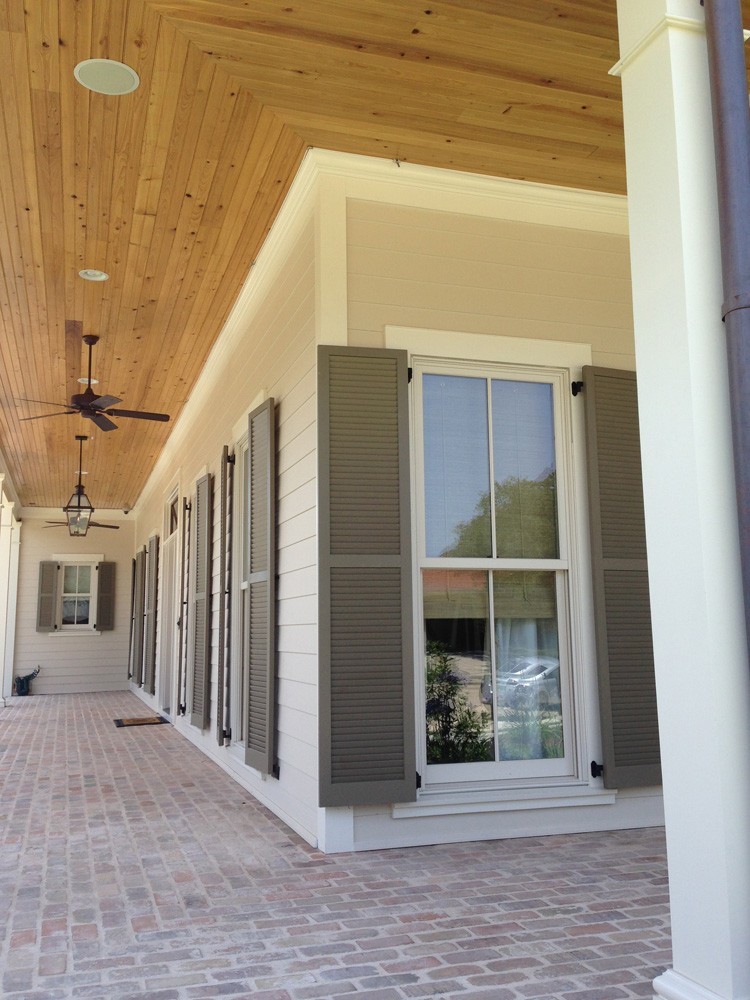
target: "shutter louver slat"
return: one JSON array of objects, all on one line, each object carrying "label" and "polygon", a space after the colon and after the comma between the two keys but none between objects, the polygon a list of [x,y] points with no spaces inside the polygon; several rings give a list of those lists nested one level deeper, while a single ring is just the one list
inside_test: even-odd
[{"label": "shutter louver slat", "polygon": [[248,575],[247,611],[248,631],[246,677],[246,711],[248,727],[245,749],[245,763],[268,775],[276,772],[276,731],[275,718],[276,696],[276,473],[275,404],[271,397],[248,415]]},{"label": "shutter louver slat", "polygon": [[633,787],[657,784],[661,782],[657,710],[646,555],[645,520],[643,505],[635,373],[608,369],[584,368],[584,374],[591,515],[592,548],[601,723],[604,752],[604,782],[607,787]]},{"label": "shutter louver slat", "polygon": [[321,347],[319,357],[320,596],[320,805],[349,805],[413,800],[416,796],[411,627],[411,591],[407,387],[405,352]]},{"label": "shutter louver slat", "polygon": [[197,481],[195,504],[195,576],[193,606],[193,652],[191,724],[205,730],[209,724],[211,651],[210,646],[211,616],[211,578],[212,476],[208,474]]}]

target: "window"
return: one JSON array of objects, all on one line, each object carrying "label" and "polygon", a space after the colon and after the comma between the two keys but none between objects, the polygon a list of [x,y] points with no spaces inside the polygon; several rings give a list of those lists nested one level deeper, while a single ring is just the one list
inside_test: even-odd
[{"label": "window", "polygon": [[85,562],[74,556],[57,556],[54,560],[40,563],[38,597],[37,632],[68,632],[75,633],[108,631],[114,629],[115,587],[115,563],[105,562],[101,556],[92,556]]},{"label": "window", "polygon": [[82,626],[88,626],[95,616],[95,594],[92,594],[92,578],[94,567],[89,563],[83,564],[67,564],[62,566],[61,612],[60,616],[61,628],[78,628]]},{"label": "window", "polygon": [[564,379],[561,372],[495,366],[425,363],[417,368],[421,492],[420,573],[423,619],[423,691],[426,781],[534,777],[574,773],[568,614],[570,572],[566,493],[569,459],[561,432]]}]

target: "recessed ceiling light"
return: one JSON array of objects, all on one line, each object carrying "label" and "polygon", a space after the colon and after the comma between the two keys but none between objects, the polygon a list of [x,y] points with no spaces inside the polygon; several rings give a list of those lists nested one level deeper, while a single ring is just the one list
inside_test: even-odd
[{"label": "recessed ceiling light", "polygon": [[105,281],[109,279],[109,274],[101,270],[92,268],[85,268],[78,272],[80,277],[89,281]]},{"label": "recessed ceiling light", "polygon": [[92,91],[110,96],[127,94],[135,90],[140,85],[140,79],[137,73],[130,67],[123,63],[108,59],[95,58],[82,61],[74,67],[74,76],[81,85]]},{"label": "recessed ceiling light", "polygon": [[95,385],[99,384],[99,380],[92,378],[90,379],[86,377],[82,377],[77,379],[78,383],[84,385]]}]

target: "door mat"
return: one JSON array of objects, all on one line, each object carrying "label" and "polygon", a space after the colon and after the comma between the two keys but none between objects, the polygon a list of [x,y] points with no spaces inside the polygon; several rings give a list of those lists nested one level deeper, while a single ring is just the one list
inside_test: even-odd
[{"label": "door mat", "polygon": [[144,726],[166,724],[170,721],[164,717],[158,716],[135,717],[131,718],[115,719],[113,724],[117,727]]}]

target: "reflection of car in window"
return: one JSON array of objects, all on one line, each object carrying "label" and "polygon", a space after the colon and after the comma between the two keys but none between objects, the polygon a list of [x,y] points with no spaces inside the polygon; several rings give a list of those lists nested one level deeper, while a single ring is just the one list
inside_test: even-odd
[{"label": "reflection of car in window", "polygon": [[[498,704],[502,707],[526,707],[546,709],[560,704],[560,675],[559,660],[551,657],[535,657],[516,661],[511,671],[501,674],[498,680]],[[492,684],[492,675],[488,672],[484,676],[480,686],[481,700],[486,704],[491,704],[493,695]]]}]

